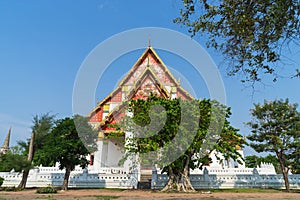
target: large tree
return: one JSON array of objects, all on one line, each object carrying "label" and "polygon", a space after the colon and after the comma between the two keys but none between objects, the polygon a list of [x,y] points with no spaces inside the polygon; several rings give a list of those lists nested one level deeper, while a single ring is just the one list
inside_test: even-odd
[{"label": "large tree", "polygon": [[[206,43],[208,47],[211,47],[221,52],[229,63],[230,67],[228,71],[228,75],[236,75],[238,72],[242,77],[241,82],[249,81],[253,82],[260,81],[263,76],[267,74],[273,75],[273,80],[277,80],[278,74],[276,67],[279,61],[284,61],[286,49],[289,44],[294,42],[297,46],[300,38],[300,5],[299,0],[205,0],[183,0],[184,7],[180,10],[180,16],[173,21],[184,25],[189,28],[189,32],[193,35],[199,33],[207,35],[208,38]],[[290,76],[300,76],[299,67],[291,66],[295,73],[290,72]],[[287,72],[291,65],[286,65]]]},{"label": "large tree", "polygon": [[264,104],[254,104],[254,108],[251,110],[252,120],[247,123],[251,129],[252,134],[247,138],[253,143],[249,144],[258,152],[270,152],[275,154],[277,158],[284,178],[286,190],[289,191],[289,185],[288,174],[289,170],[296,166],[299,161],[295,155],[299,155],[300,119],[300,114],[297,110],[297,104],[291,104],[288,99],[285,100],[265,101]]},{"label": "large tree", "polygon": [[[33,119],[32,134],[30,139],[27,144],[23,142],[18,143],[24,147],[27,147],[27,152],[28,152],[27,156],[27,160],[32,163],[35,154],[44,144],[46,135],[49,134],[52,129],[53,128],[55,115],[51,115],[50,113],[46,113],[39,116],[37,115],[34,116]],[[21,188],[25,188],[29,173],[29,169],[25,169],[22,175],[22,179],[18,187]]]},{"label": "large tree", "polygon": [[65,169],[65,174],[63,183],[62,190],[67,190],[69,178],[71,171],[75,169],[75,166],[79,165],[80,167],[85,168],[89,163],[86,157],[89,153],[96,150],[96,145],[97,133],[88,123],[88,119],[77,115],[73,119],[68,117],[57,121],[55,126],[53,130],[45,138],[46,141],[42,148],[36,153],[35,162],[44,165],[53,165],[58,161],[60,169]]},{"label": "large tree", "polygon": [[180,191],[195,191],[189,180],[190,169],[201,168],[206,164],[209,164],[210,160],[209,156],[214,150],[223,154],[225,159],[231,158],[238,159],[240,155],[236,149],[236,145],[242,146],[245,142],[239,134],[237,129],[233,128],[226,119],[230,114],[229,108],[215,101],[203,100],[183,101],[179,99],[172,100],[151,96],[146,100],[132,100],[129,104],[129,109],[133,114],[131,123],[127,123],[127,130],[133,133],[133,137],[127,137],[126,146],[126,155],[139,154],[140,161],[142,165],[146,162],[148,164],[159,164],[168,175],[169,180],[163,191],[177,190]]}]

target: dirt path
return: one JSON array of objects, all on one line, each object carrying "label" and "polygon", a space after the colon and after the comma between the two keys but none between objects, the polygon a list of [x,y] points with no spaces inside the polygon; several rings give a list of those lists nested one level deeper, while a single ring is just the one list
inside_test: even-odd
[{"label": "dirt path", "polygon": [[78,190],[60,191],[56,194],[36,194],[36,190],[29,190],[14,192],[0,192],[0,200],[31,200],[35,199],[42,200],[72,200],[76,199],[81,200],[99,200],[106,196],[115,196],[119,197],[118,200],[131,199],[135,199],[152,200],[156,199],[163,200],[172,200],[170,199],[183,200],[197,199],[206,200],[259,200],[275,200],[279,199],[294,200],[300,200],[300,193],[286,193],[282,192],[270,193],[240,193],[220,192],[209,194],[202,194],[201,192],[189,194],[179,193],[164,193],[148,191],[140,190],[128,190],[122,191],[116,190],[94,189],[89,189],[83,190]]}]

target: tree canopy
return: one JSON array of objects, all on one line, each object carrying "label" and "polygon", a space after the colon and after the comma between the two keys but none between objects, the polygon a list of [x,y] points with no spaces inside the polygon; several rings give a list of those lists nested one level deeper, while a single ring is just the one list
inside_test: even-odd
[{"label": "tree canopy", "polygon": [[190,169],[201,168],[210,162],[210,155],[214,150],[223,154],[224,159],[233,158],[237,160],[240,155],[236,149],[236,144],[242,147],[245,142],[237,129],[233,128],[227,120],[231,113],[229,108],[215,101],[207,100],[201,100],[183,101],[179,99],[170,100],[154,96],[150,96],[147,100],[137,99],[139,100],[132,100],[129,104],[129,109],[132,114],[132,122],[127,130],[134,134],[132,137],[127,138],[126,145],[126,155],[134,154],[138,153],[142,166],[145,162],[149,165],[158,164],[163,168],[163,172],[167,172],[169,177],[169,181],[164,190],[194,191],[189,179],[189,173]]},{"label": "tree canopy", "polygon": [[252,134],[247,138],[253,142],[249,144],[258,152],[270,152],[275,154],[278,160],[282,173],[284,177],[287,191],[289,191],[288,172],[289,170],[293,170],[298,165],[299,167],[299,156],[300,150],[299,146],[300,128],[300,114],[297,110],[297,104],[291,104],[288,99],[285,100],[265,101],[264,104],[254,104],[254,108],[251,110],[252,120],[246,124],[251,128]]},{"label": "tree canopy", "polygon": [[[90,152],[96,150],[96,145],[97,131],[93,130],[89,124],[87,118],[76,115],[73,119],[68,117],[57,121],[55,126],[53,130],[45,138],[45,143],[41,149],[36,152],[35,163],[39,163],[43,165],[54,165],[57,161],[59,164],[59,169],[66,169],[62,190],[67,190],[68,186],[68,182],[71,171],[75,169],[75,166],[79,165],[80,167],[85,168],[89,163],[86,157]],[[84,142],[80,139],[84,137]]]},{"label": "tree canopy", "polygon": [[[3,172],[9,172],[13,170],[17,172],[21,172],[24,170],[29,170],[33,167],[32,166],[31,162],[27,160],[27,156],[23,154],[24,153],[19,151],[17,152],[9,150],[6,154],[0,154],[0,171]],[[16,147],[12,147],[11,149],[13,149]]]},{"label": "tree canopy", "polygon": [[[228,75],[242,75],[241,82],[250,82],[260,81],[265,74],[271,74],[275,82],[279,76],[276,67],[277,63],[283,59],[284,46],[293,42],[298,45],[300,34],[300,5],[299,0],[222,0],[217,1],[211,0],[183,0],[184,7],[180,12],[180,16],[173,21],[176,23],[182,24],[189,28],[189,31],[193,37],[196,33],[207,34],[208,38],[206,43],[208,47],[211,47],[221,52],[229,63]],[[290,74],[290,76],[300,76],[299,66],[293,66],[295,73]],[[292,66],[286,65],[286,69]]]}]

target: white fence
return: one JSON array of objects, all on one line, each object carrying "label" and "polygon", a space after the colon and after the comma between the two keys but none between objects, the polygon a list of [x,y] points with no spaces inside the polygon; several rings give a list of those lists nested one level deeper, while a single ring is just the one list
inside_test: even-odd
[{"label": "white fence", "polygon": [[[215,189],[238,188],[274,188],[281,189],[285,188],[284,180],[282,174],[259,174],[256,169],[252,170],[253,173],[251,175],[248,170],[246,174],[230,174],[232,173],[224,174],[209,174],[209,171],[205,168],[202,174],[191,174],[190,177],[191,183],[195,189]],[[162,189],[166,184],[168,180],[168,176],[165,174],[158,174],[155,168],[152,174],[152,178],[151,189]],[[290,174],[289,177],[290,189],[300,189],[300,174]]]},{"label": "white fence", "polygon": [[[254,169],[211,169],[207,170],[206,168],[202,171],[194,171],[190,176],[191,182],[195,189],[240,188],[285,188],[284,180],[281,174],[263,174],[264,170]],[[77,168],[73,171],[71,173],[69,181],[69,187],[74,188],[115,188],[130,189],[137,188],[139,177],[139,172],[128,172],[121,168],[103,168],[99,171],[90,171]],[[54,167],[39,167],[30,171],[26,187],[45,187],[49,185],[54,186],[61,186],[64,178],[64,171]],[[22,177],[22,173],[14,172],[0,172],[0,177],[4,178],[3,186],[6,187],[18,186]],[[152,173],[151,189],[162,189],[168,181],[168,176],[165,174],[159,174],[155,168]],[[290,187],[293,189],[300,189],[300,174],[289,175]]]},{"label": "white fence", "polygon": [[[138,173],[127,173],[123,169],[113,168],[115,169],[109,168],[96,173],[91,171],[86,170],[76,169],[71,172],[69,180],[69,188],[113,188],[130,189],[137,188],[138,180]],[[58,168],[48,167],[39,167],[30,171],[26,186],[27,188],[34,187],[45,187],[49,185],[54,186],[62,186],[63,181],[64,177],[64,170],[59,170]],[[15,172],[0,172],[0,177],[4,178],[3,187],[9,187],[18,186],[22,178],[22,173]]]}]

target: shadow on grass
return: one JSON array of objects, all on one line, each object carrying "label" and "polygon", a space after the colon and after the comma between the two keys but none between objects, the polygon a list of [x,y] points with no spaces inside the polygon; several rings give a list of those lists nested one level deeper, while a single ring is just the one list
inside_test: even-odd
[{"label": "shadow on grass", "polygon": [[117,196],[94,196],[98,199],[105,200],[110,200],[120,198]]}]

